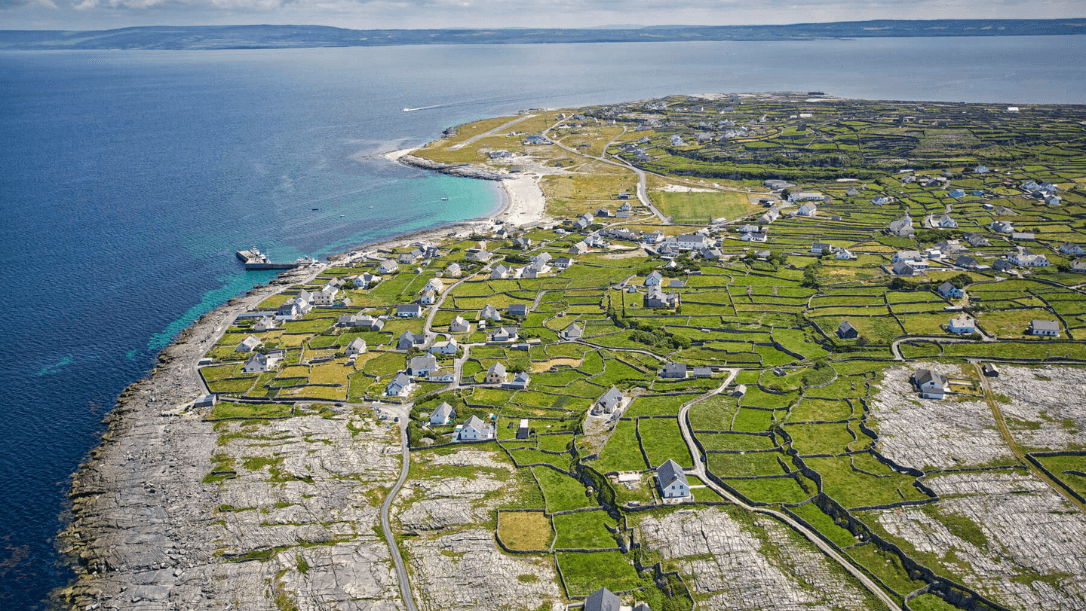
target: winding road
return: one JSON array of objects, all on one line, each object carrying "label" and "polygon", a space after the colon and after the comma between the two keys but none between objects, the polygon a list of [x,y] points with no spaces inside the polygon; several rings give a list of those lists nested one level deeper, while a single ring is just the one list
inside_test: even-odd
[{"label": "winding road", "polygon": [[708,478],[702,460],[703,456],[698,449],[688,423],[689,408],[719,394],[732,382],[739,370],[731,369],[731,373],[719,387],[682,405],[678,415],[681,432],[694,460],[694,473],[705,485],[724,498],[745,510],[771,516],[787,524],[817,546],[821,551],[834,560],[881,600],[893,611],[902,610],[891,597],[861,571],[842,556],[832,547],[814,533],[785,514],[768,508],[749,506]]},{"label": "winding road", "polygon": [[[407,426],[408,419],[404,413],[399,416],[401,439],[402,466],[399,478],[387,496],[381,507],[380,516],[383,532],[387,543],[397,572],[400,589],[407,611],[417,611],[414,601],[404,562],[397,546],[389,520],[389,509],[396,495],[401,488],[408,475],[410,463],[410,454],[408,445]],[[405,410],[409,413],[410,407]]]}]

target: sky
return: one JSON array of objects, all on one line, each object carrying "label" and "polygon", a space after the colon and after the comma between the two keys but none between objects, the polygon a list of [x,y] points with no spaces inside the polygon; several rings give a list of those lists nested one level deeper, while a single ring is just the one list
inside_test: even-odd
[{"label": "sky", "polygon": [[1086,1],[928,0],[873,1],[869,0],[715,0],[684,1],[636,0],[0,0],[0,29],[105,29],[144,25],[300,24],[333,26],[356,29],[414,28],[581,27],[659,25],[726,25],[798,23],[884,19],[999,18],[1013,19],[1086,17]]}]

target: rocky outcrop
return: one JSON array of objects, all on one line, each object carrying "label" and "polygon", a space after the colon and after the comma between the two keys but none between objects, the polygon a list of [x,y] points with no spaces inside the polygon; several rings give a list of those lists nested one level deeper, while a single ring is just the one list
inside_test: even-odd
[{"label": "rocky outcrop", "polygon": [[398,160],[406,165],[456,176],[486,180],[498,181],[511,178],[510,175],[480,168],[480,167],[468,164],[448,164],[429,160],[410,155],[404,155]]},{"label": "rocky outcrop", "polygon": [[194,365],[239,314],[286,286],[309,280],[318,270],[307,268],[288,273],[268,287],[259,287],[201,318],[162,352],[153,374],[126,389],[108,419],[102,441],[72,480],[72,519],[57,543],[78,563],[76,583],[54,594],[62,606],[74,609],[219,609],[223,608],[274,609],[285,600],[300,609],[392,609],[402,606],[388,548],[377,532],[377,505],[384,487],[394,481],[399,469],[399,438],[372,420],[366,411],[342,407],[332,412],[296,405],[296,416],[287,420],[211,422],[186,406],[205,391]]}]

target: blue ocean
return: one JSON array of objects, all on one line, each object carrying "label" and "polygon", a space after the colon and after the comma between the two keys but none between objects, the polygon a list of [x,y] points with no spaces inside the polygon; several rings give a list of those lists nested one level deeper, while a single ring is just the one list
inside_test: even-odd
[{"label": "blue ocean", "polygon": [[233,251],[255,246],[278,260],[324,256],[382,238],[479,216],[495,208],[498,196],[490,183],[432,174],[387,162],[379,153],[422,144],[450,125],[527,108],[619,102],[680,93],[820,90],[836,96],[879,99],[1029,103],[1082,103],[1086,98],[1086,36],[1062,37],[887,39],[797,42],[470,46],[237,51],[0,52],[0,253],[3,265],[0,387],[4,393],[0,459],[0,609],[44,609],[47,593],[73,578],[53,544],[64,519],[69,478],[99,438],[101,421],[125,386],[150,372],[158,350],[197,317],[272,275],[242,270]]}]

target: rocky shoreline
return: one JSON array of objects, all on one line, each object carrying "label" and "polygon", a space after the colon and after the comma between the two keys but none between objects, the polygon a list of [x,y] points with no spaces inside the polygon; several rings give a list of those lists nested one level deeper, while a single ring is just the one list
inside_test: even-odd
[{"label": "rocky shoreline", "polygon": [[[78,570],[75,583],[51,593],[55,605],[72,609],[274,608],[276,591],[300,589],[298,575],[305,577],[310,600],[347,601],[362,597],[383,604],[367,608],[396,608],[401,604],[387,546],[376,534],[377,510],[368,493],[395,480],[399,470],[398,429],[391,434],[366,415],[347,408],[328,413],[302,413],[285,421],[212,423],[188,406],[205,391],[195,362],[218,340],[236,316],[284,288],[313,279],[324,266],[285,272],[267,286],[259,286],[201,317],[161,352],[152,374],[126,387],[106,420],[102,440],[75,474],[70,491],[71,520],[58,538],[58,546]],[[206,480],[215,455],[223,453],[277,465],[276,470],[241,468],[228,488]],[[279,556],[288,557],[305,572],[286,570]],[[336,578],[335,572],[353,572],[348,584]],[[282,547],[298,545],[298,552],[278,554]],[[259,441],[270,436],[280,441],[276,445]]]},{"label": "rocky shoreline", "polygon": [[[325,266],[291,270],[202,316],[159,353],[158,363],[149,375],[125,388],[104,423],[103,437],[74,475],[70,491],[71,517],[56,543],[76,571],[75,582],[50,594],[54,605],[72,609],[274,608],[279,591],[308,591],[304,598],[315,606],[333,602],[364,609],[403,608],[387,546],[380,536],[375,490],[391,485],[399,473],[399,436],[349,407],[262,424],[210,422],[188,406],[207,391],[195,364],[216,343],[236,316],[286,288],[313,279]],[[501,182],[504,188],[502,205],[485,218],[407,234],[329,257],[332,264],[347,262],[359,254],[387,250],[419,240],[439,240],[450,234],[470,234],[499,217],[515,223],[541,216],[542,202],[509,188],[510,176],[467,165],[439,164],[402,151],[386,155],[391,161],[456,176]],[[281,464],[277,471],[238,469],[238,480],[225,487],[206,481],[215,456],[226,452]],[[293,473],[297,480],[283,481],[283,472]],[[259,443],[271,436],[282,444]]]}]

